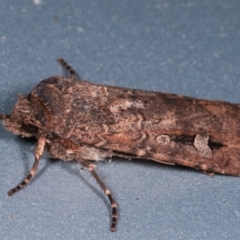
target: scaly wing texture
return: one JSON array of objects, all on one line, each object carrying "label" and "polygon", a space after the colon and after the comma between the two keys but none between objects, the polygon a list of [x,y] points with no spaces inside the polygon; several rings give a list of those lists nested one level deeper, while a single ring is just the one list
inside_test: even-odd
[{"label": "scaly wing texture", "polygon": [[36,103],[44,109],[43,113],[38,120],[55,134],[76,144],[85,144],[102,150],[111,151],[113,155],[124,154],[156,161],[182,165],[206,171],[240,176],[240,126],[239,122],[240,114],[240,106],[220,101],[214,101],[202,100],[171,94],[143,91],[117,87],[105,86],[62,77],[52,77],[38,84],[31,93],[32,100],[37,99]]}]

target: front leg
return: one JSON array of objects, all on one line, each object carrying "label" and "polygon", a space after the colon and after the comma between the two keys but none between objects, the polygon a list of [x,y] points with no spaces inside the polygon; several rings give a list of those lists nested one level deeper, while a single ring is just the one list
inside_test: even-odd
[{"label": "front leg", "polygon": [[11,196],[15,193],[19,191],[20,190],[25,187],[35,175],[37,171],[38,166],[42,155],[43,153],[46,142],[46,138],[45,136],[41,136],[38,140],[38,144],[35,150],[35,160],[34,164],[27,177],[18,185],[14,188],[12,190],[8,191],[8,195]]}]

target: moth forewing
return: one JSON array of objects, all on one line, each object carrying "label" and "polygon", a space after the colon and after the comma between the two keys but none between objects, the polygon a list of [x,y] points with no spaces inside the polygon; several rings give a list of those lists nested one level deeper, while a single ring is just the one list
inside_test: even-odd
[{"label": "moth forewing", "polygon": [[[240,109],[239,105],[218,101],[212,101],[183,97],[177,95],[143,91],[109,86],[104,86],[62,77],[55,77],[42,81],[32,92],[32,96],[37,96],[45,106],[50,105],[49,109],[52,119],[47,123],[56,134],[63,138],[68,135],[68,140],[78,144],[84,144],[95,147],[99,151],[105,151],[107,157],[109,150],[113,156],[119,154],[146,159],[173,164],[178,164],[205,171],[240,176],[240,171],[238,157],[240,153],[240,132],[239,123]],[[54,99],[58,99],[58,103],[62,106],[60,111],[54,111]],[[53,87],[57,93],[51,95]]]}]

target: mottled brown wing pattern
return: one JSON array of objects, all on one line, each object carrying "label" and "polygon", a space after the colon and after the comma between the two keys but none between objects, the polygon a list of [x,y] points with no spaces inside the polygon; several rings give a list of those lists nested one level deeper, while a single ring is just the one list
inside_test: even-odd
[{"label": "mottled brown wing pattern", "polygon": [[[239,105],[218,101],[201,100],[172,94],[166,94],[93,84],[88,82],[62,78],[51,78],[43,81],[32,91],[32,95],[38,97],[44,105],[48,105],[53,119],[50,124],[55,126],[54,132],[61,138],[68,139],[77,144],[86,144],[101,149],[111,151],[112,155],[125,154],[129,157],[130,153],[133,157],[149,159],[156,161],[182,165],[206,171],[240,176],[240,163],[238,159],[240,152],[240,136],[239,119],[235,117],[240,115],[240,109]],[[54,96],[63,108],[56,111],[52,105],[56,100],[50,97],[53,90],[57,92]]]}]

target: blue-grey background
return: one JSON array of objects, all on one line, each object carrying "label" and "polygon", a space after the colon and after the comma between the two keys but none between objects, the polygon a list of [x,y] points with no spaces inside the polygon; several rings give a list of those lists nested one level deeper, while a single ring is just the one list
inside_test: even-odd
[{"label": "blue-grey background", "polygon": [[[150,90],[172,92],[202,98],[226,100],[236,103],[240,101],[240,0],[120,0],[65,0],[9,0],[0,2],[0,113],[10,113],[19,93],[26,94],[41,80],[53,75],[60,75],[64,72],[55,60],[59,57],[63,57],[76,69],[82,78],[98,83]],[[29,186],[12,197],[8,197],[6,192],[17,185],[27,174],[33,164],[34,142],[12,135],[0,124],[0,239],[231,239],[238,239],[240,234],[240,178],[216,175],[212,178],[200,172],[180,167],[172,167],[149,162],[131,162],[114,158],[111,163],[99,163],[97,171],[112,192],[119,205],[119,220],[116,233],[110,233],[110,208],[107,200],[94,180],[86,170],[81,172],[78,164],[50,160],[46,154],[41,162],[38,173]]]}]

